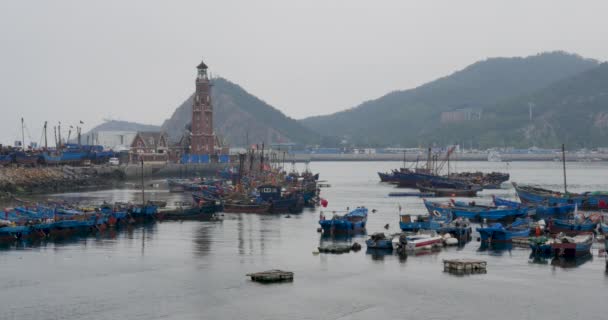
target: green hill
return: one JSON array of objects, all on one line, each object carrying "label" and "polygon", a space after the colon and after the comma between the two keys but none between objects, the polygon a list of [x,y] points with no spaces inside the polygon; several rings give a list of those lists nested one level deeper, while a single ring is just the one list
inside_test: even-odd
[{"label": "green hill", "polygon": [[504,101],[486,109],[480,121],[469,121],[442,126],[429,135],[429,139],[444,143],[473,139],[482,147],[509,145],[519,147],[538,146],[557,147],[564,142],[569,148],[582,147],[608,146],[608,63],[604,63],[592,69],[556,82],[542,89]]},{"label": "green hill", "polygon": [[[249,93],[239,86],[223,78],[215,78],[212,82],[212,101],[214,109],[214,116],[215,132],[227,143],[232,146],[245,146],[247,142],[251,144],[260,143],[280,143],[291,142],[305,144],[312,144],[319,143],[321,138],[318,134],[293,119],[286,116],[275,108]],[[178,140],[184,134],[184,129],[190,122],[192,106],[192,95],[178,107],[170,119],[166,120],[162,125],[162,129],[168,132],[172,140]]]},{"label": "green hill", "polygon": [[[596,67],[599,62],[563,52],[551,52],[523,58],[493,58],[475,63],[460,71],[413,89],[393,92],[374,100],[366,102],[354,108],[330,115],[306,118],[300,121],[306,126],[324,135],[343,137],[360,146],[370,145],[375,146],[397,145],[408,146],[425,145],[431,143],[461,143],[494,146],[506,143],[502,136],[507,135],[515,136],[511,127],[499,132],[493,130],[494,136],[479,131],[483,126],[482,120],[471,120],[455,123],[445,123],[443,117],[449,118],[449,113],[466,111],[473,114],[475,119],[486,119],[487,110],[498,111],[498,104],[546,87],[557,81],[564,79]],[[459,130],[457,135],[451,130]],[[470,129],[477,126],[478,130]],[[506,109],[506,114],[512,113]]]}]

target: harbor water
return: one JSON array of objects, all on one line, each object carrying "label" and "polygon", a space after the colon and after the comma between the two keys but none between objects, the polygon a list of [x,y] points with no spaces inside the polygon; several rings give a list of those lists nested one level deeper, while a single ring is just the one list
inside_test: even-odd
[{"label": "harbor water", "polygon": [[[531,260],[529,249],[508,246],[484,248],[475,239],[462,247],[451,247],[431,252],[403,257],[390,253],[366,251],[364,235],[340,239],[324,238],[317,231],[320,211],[330,218],[332,212],[363,205],[377,211],[368,216],[367,232],[398,232],[398,207],[409,213],[426,213],[421,198],[388,198],[390,192],[399,191],[390,185],[380,183],[376,172],[401,167],[400,162],[317,162],[309,165],[330,187],[322,188],[322,197],[329,201],[328,208],[305,209],[302,214],[283,215],[226,214],[223,221],[158,222],[106,232],[100,235],[36,243],[17,243],[0,248],[0,319],[379,319],[606,319],[606,309],[603,303],[608,284],[604,257],[599,255],[602,243],[594,244],[591,257],[577,260]],[[512,181],[537,184],[545,188],[564,190],[561,162],[457,162],[452,170],[508,171]],[[568,164],[568,191],[608,190],[608,162],[572,162]],[[119,189],[113,190],[45,196],[41,198],[99,201],[141,201],[141,190]],[[487,273],[459,276],[443,272],[442,259],[467,258],[487,260]],[[294,282],[267,285],[251,282],[244,274],[276,268],[295,272]],[[313,250],[322,243],[356,241],[363,245],[363,250],[344,254],[312,254]],[[145,191],[146,199],[167,200],[169,204],[190,199],[187,194],[172,194],[151,180],[152,187]],[[477,203],[490,202],[493,194],[508,197],[516,196],[512,188],[483,191]]]}]

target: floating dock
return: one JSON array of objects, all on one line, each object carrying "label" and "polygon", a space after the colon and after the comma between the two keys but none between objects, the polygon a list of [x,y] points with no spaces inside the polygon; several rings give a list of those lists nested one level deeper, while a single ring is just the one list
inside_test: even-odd
[{"label": "floating dock", "polygon": [[275,270],[270,270],[266,271],[247,274],[246,276],[250,276],[252,281],[268,283],[272,282],[276,282],[293,281],[294,273],[289,271]]},{"label": "floating dock", "polygon": [[435,193],[429,192],[392,192],[387,196],[392,197],[435,197]]},{"label": "floating dock", "polygon": [[515,246],[525,248],[529,248],[530,246],[530,242],[529,237],[524,237],[522,238],[512,238],[511,243],[512,241],[513,246]]},{"label": "floating dock", "polygon": [[443,261],[444,267],[444,271],[458,273],[487,273],[487,262],[483,260],[469,259],[447,259]]}]

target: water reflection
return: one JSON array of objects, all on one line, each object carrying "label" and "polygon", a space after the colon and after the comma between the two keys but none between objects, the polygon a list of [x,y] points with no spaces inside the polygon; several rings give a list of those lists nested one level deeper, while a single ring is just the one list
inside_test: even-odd
[{"label": "water reflection", "polygon": [[574,268],[578,267],[587,262],[593,260],[593,256],[591,254],[587,254],[587,255],[579,257],[573,258],[560,257],[556,257],[551,260],[551,265],[555,267],[568,268]]},{"label": "water reflection", "polygon": [[367,248],[365,253],[371,256],[372,260],[377,261],[384,261],[385,256],[392,256],[393,254],[393,250],[389,249],[388,249]]},{"label": "water reflection", "polygon": [[[206,223],[197,228],[193,236],[194,247],[194,251],[197,256],[202,257],[206,256],[210,254],[213,242],[211,235],[211,230],[214,226],[215,222]],[[221,224],[221,221],[216,222]]]},{"label": "water reflection", "polygon": [[482,241],[479,248],[478,249],[479,252],[488,252],[488,254],[495,256],[502,256],[506,251],[510,255],[513,248],[513,244],[509,242],[490,242]]}]

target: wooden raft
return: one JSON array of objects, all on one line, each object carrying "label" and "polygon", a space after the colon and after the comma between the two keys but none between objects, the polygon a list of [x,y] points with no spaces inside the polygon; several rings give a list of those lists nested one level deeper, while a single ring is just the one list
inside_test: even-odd
[{"label": "wooden raft", "polygon": [[443,260],[444,267],[444,271],[452,272],[465,273],[486,273],[487,262],[482,260],[468,259],[449,259],[447,260]]},{"label": "wooden raft", "polygon": [[247,274],[246,276],[250,276],[252,281],[263,282],[274,282],[293,281],[294,273],[289,271],[275,270],[269,270],[267,271]]}]

